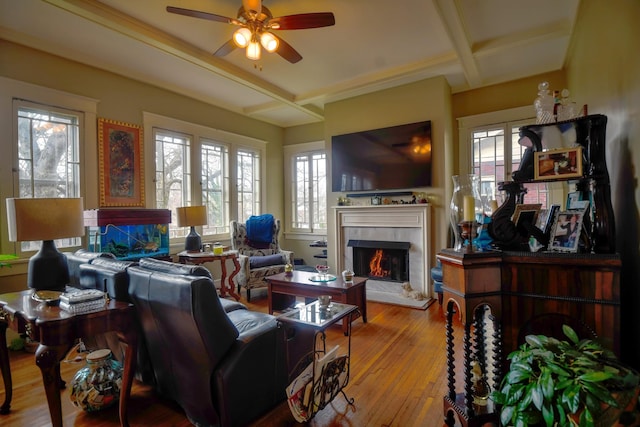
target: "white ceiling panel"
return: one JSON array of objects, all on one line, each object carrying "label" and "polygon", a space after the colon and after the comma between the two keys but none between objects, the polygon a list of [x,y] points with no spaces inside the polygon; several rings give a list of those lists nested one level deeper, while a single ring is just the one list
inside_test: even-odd
[{"label": "white ceiling panel", "polygon": [[165,8],[170,5],[235,18],[241,5],[241,0],[0,0],[0,37],[15,42],[149,83],[283,127],[322,121],[324,103],[442,75],[455,92],[560,69],[564,61],[580,0],[530,2],[507,0],[404,0],[393,2],[386,0],[264,0],[275,17],[302,13],[333,12],[336,22],[334,26],[301,30],[273,31],[302,55],[301,62],[291,64],[277,54],[263,53],[261,61],[252,61],[246,58],[242,49],[236,49],[224,57],[214,57],[212,53],[229,40],[236,26],[225,23],[168,13]]}]

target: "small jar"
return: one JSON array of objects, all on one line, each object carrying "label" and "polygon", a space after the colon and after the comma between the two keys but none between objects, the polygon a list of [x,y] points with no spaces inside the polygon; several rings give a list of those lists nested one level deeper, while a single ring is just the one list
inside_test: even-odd
[{"label": "small jar", "polygon": [[119,401],[122,379],[122,365],[117,361],[113,359],[110,349],[101,349],[88,354],[86,358],[87,364],[76,373],[71,382],[70,400],[76,406],[86,411],[90,412],[97,411],[110,406]]},{"label": "small jar", "polygon": [[343,281],[346,283],[350,283],[353,282],[354,272],[348,269],[347,269],[342,272]]},{"label": "small jar", "polygon": [[215,242],[213,245],[213,254],[216,255],[222,255],[224,251],[224,249],[221,243],[219,242]]},{"label": "small jar", "polygon": [[293,274],[293,265],[289,263],[287,263],[286,265],[285,263],[284,271],[286,276],[292,276]]}]

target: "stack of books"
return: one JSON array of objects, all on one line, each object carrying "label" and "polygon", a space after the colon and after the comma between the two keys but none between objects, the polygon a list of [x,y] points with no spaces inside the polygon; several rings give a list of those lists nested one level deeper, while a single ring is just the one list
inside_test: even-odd
[{"label": "stack of books", "polygon": [[60,296],[60,307],[61,309],[74,314],[84,313],[99,310],[104,308],[106,304],[106,293],[96,289],[69,289]]}]

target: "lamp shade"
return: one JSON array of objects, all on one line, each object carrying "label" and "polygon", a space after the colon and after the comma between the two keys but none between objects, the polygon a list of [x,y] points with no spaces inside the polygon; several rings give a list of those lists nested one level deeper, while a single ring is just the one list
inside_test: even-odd
[{"label": "lamp shade", "polygon": [[69,281],[69,272],[65,256],[57,250],[54,239],[78,237],[84,235],[83,208],[83,198],[10,198],[6,200],[9,241],[35,241],[42,240],[42,245],[39,251],[29,260],[27,276],[27,285],[31,288],[38,290],[53,290],[60,291],[64,290]]},{"label": "lamp shade", "polygon": [[178,227],[186,227],[203,225],[207,225],[207,215],[206,206],[189,206],[185,207],[177,207],[177,223]]},{"label": "lamp shade", "polygon": [[85,232],[83,216],[83,198],[7,198],[6,202],[9,240],[14,242],[31,241],[42,241],[83,236]]}]

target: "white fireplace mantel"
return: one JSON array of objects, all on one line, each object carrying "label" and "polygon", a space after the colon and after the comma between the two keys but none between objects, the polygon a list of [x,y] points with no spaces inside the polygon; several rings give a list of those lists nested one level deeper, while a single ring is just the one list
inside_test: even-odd
[{"label": "white fireplace mantel", "polygon": [[352,261],[352,249],[347,247],[348,240],[356,237],[372,240],[407,241],[411,242],[411,247],[409,251],[410,281],[413,288],[420,290],[426,294],[431,296],[430,275],[430,226],[431,222],[430,215],[431,208],[429,204],[401,204],[397,205],[365,206],[336,206],[332,208],[334,212],[334,238],[336,253],[335,263],[338,272],[346,268],[353,268]]}]

